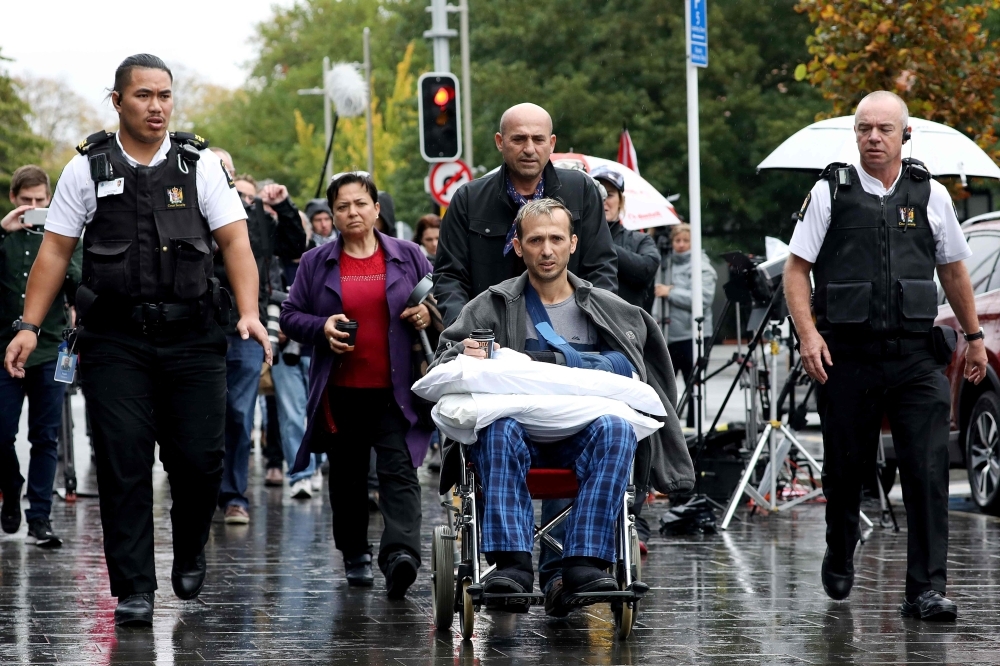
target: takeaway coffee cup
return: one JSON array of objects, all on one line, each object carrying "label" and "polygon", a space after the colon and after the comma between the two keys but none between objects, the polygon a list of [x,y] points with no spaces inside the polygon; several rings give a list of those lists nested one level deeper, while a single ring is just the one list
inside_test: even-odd
[{"label": "takeaway coffee cup", "polygon": [[338,331],[350,333],[348,339],[341,339],[340,341],[350,346],[354,346],[356,341],[358,326],[358,322],[353,320],[342,321],[337,321],[335,326]]},{"label": "takeaway coffee cup", "polygon": [[477,329],[472,331],[470,338],[478,343],[480,348],[484,350],[488,359],[493,358],[495,337],[492,329]]}]

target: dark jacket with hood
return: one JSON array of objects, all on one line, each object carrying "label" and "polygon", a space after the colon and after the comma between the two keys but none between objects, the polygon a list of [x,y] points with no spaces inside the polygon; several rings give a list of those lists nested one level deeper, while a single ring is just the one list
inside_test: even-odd
[{"label": "dark jacket with hood", "polygon": [[[636,455],[636,486],[642,489],[650,486],[663,493],[687,492],[695,486],[694,469],[675,409],[677,391],[672,363],[659,327],[647,312],[629,304],[607,290],[597,288],[569,272],[568,278],[575,291],[577,304],[593,323],[605,345],[625,355],[636,369],[641,380],[655,389],[668,415],[663,427],[639,443]],[[485,328],[492,329],[499,346],[524,352],[526,336],[526,308],[523,293],[529,277],[524,273],[520,277],[504,281],[474,298],[461,312],[457,321],[441,334],[433,367],[455,359],[465,349],[461,343],[474,329]],[[450,455],[452,447],[445,447],[440,486],[442,493],[446,492],[458,479],[458,455]]]},{"label": "dark jacket with hood", "polygon": [[[507,167],[503,164],[498,170],[464,185],[456,192],[442,221],[434,272],[435,296],[446,326],[455,321],[465,304],[490,287],[524,273],[524,262],[511,250],[505,257],[503,250],[517,211],[506,190]],[[572,213],[573,231],[578,237],[577,251],[570,257],[569,270],[599,287],[615,293],[618,288],[618,264],[596,183],[585,172],[556,168],[549,162],[544,169],[544,197],[559,199]]]}]

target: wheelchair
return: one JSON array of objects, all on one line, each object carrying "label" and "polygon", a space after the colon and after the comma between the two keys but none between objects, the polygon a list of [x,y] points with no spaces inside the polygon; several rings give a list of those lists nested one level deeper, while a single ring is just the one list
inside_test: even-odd
[{"label": "wheelchair", "polygon": [[[460,501],[460,508],[446,501],[441,504],[453,514],[453,524],[434,527],[431,559],[433,608],[436,627],[440,630],[449,630],[457,612],[463,639],[470,640],[473,634],[476,614],[489,601],[509,607],[544,605],[544,595],[531,593],[485,593],[481,582],[496,566],[483,567],[480,561],[480,487],[469,454],[470,445],[454,444],[459,452],[460,473],[454,494]],[[630,509],[636,500],[633,473],[623,495],[621,511],[616,523],[616,553],[612,571],[620,589],[613,592],[595,592],[564,595],[563,602],[566,606],[576,607],[610,602],[616,635],[623,640],[629,637],[635,624],[641,600],[650,588],[640,580],[640,556],[637,533]],[[527,483],[532,499],[574,499],[578,492],[578,484],[574,471],[565,469],[530,469],[527,476]],[[549,533],[566,518],[572,508],[571,504],[545,525],[534,528],[534,542],[543,542],[561,554],[563,545]],[[460,560],[455,571],[455,540],[460,540]]]}]

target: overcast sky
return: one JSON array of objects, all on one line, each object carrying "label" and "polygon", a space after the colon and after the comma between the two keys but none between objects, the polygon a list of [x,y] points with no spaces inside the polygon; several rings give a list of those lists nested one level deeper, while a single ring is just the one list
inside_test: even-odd
[{"label": "overcast sky", "polygon": [[124,58],[135,53],[148,52],[163,58],[169,65],[180,64],[195,72],[204,80],[228,87],[237,87],[245,81],[253,54],[254,26],[271,16],[271,6],[291,6],[292,0],[173,0],[166,3],[97,2],[90,0],[0,0],[3,28],[0,32],[0,54],[15,62],[0,62],[13,76],[28,74],[65,80],[73,89],[107,114],[111,108],[102,101],[113,80],[115,68]]}]

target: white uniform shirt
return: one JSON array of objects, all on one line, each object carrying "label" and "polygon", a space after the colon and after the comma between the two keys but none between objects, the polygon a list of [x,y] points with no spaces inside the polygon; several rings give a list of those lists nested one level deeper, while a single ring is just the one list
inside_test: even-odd
[{"label": "white uniform shirt", "polygon": [[[95,185],[91,176],[88,158],[83,155],[76,155],[64,168],[49,208],[45,229],[63,236],[79,238],[82,234],[84,227],[92,221],[97,205]],[[246,213],[237,190],[229,186],[228,180],[217,155],[208,150],[201,150],[201,158],[196,164],[196,177],[199,209],[213,231],[235,221],[246,219]],[[170,149],[171,141],[167,135],[150,163],[150,167],[155,166],[165,160]],[[116,132],[115,140],[130,165],[134,167],[141,164],[124,150]]]},{"label": "white uniform shirt", "polygon": [[[927,217],[935,243],[935,261],[939,265],[966,259],[972,255],[956,216],[950,195],[944,185],[931,179],[931,190],[927,207]],[[810,193],[811,198],[802,220],[797,223],[789,245],[790,252],[810,263],[815,263],[831,221],[831,198],[829,180],[820,180],[813,187]],[[891,188],[886,189],[880,181],[867,173],[858,162],[854,166],[859,176],[860,183],[865,192],[880,197],[890,195],[898,184],[903,168]]]}]

